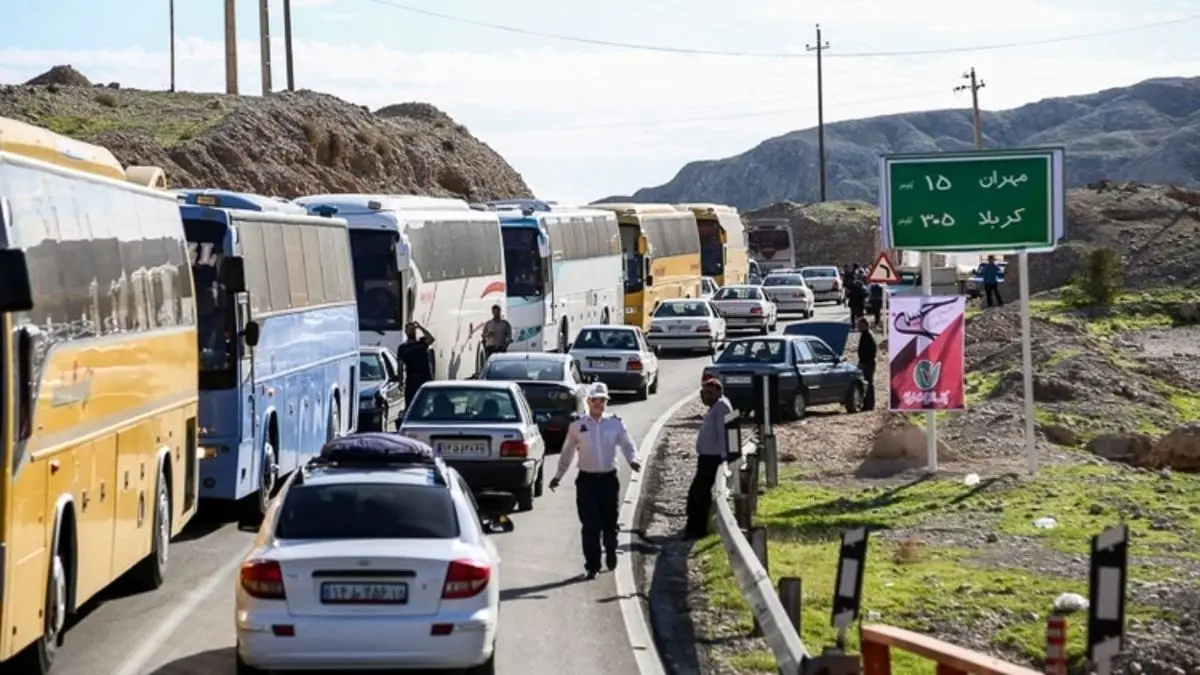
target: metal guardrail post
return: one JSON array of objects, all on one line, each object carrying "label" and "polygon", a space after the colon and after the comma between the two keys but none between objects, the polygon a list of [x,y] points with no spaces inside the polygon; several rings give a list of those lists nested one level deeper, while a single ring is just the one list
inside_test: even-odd
[{"label": "metal guardrail post", "polygon": [[768,433],[764,440],[763,445],[765,449],[764,458],[766,465],[766,484],[768,488],[772,488],[777,487],[779,482],[778,473],[778,457],[776,439],[773,431]]},{"label": "metal guardrail post", "polygon": [[[767,529],[760,526],[747,528],[743,534],[749,542],[756,558],[762,566],[769,576],[768,542]],[[755,637],[759,637],[763,635],[762,630],[756,617],[754,618],[752,633]]]},{"label": "metal guardrail post", "polygon": [[781,577],[778,583],[778,596],[797,634],[801,634],[802,630],[802,579],[797,577]]},{"label": "metal guardrail post", "polygon": [[752,527],[753,513],[751,509],[751,497],[747,494],[739,494],[734,496],[734,514],[736,522],[739,528],[746,531]]},{"label": "metal guardrail post", "polygon": [[743,475],[743,494],[746,494],[750,500],[750,509],[752,514],[756,514],[757,510],[759,495],[761,460],[757,454],[751,454],[746,457],[746,470]]}]

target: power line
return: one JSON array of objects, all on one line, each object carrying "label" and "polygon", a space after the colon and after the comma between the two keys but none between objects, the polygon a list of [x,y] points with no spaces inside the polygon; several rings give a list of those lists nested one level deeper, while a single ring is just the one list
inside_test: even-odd
[{"label": "power line", "polygon": [[[794,59],[811,57],[807,52],[753,52],[733,50],[714,50],[629,43],[552,33],[508,25],[487,22],[425,9],[390,0],[369,0],[374,3],[407,12],[456,23],[527,36],[598,46],[663,53],[734,57]],[[834,58],[865,58],[921,56],[991,51],[1054,44],[1114,35],[1185,23],[1200,19],[1200,13],[1179,18],[1100,31],[1025,41],[963,47],[901,51],[843,52],[829,55]]]},{"label": "power line", "polygon": [[[804,106],[751,112],[678,119],[587,125],[547,126],[540,125],[512,129],[492,129],[491,132],[506,133],[568,131],[577,131],[609,129],[676,126],[690,124],[754,118],[814,111],[817,106]],[[944,90],[933,90],[888,97],[880,97],[847,101],[840,104],[846,106],[922,98],[944,94]]]}]

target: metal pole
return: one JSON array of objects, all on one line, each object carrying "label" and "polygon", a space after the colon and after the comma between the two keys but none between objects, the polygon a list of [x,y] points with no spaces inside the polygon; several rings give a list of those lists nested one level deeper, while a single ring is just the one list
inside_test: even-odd
[{"label": "metal pole", "polygon": [[[926,412],[926,438],[927,470],[932,473],[938,472],[937,441],[937,423],[935,410]],[[932,296],[932,254],[928,252],[922,252],[921,256],[922,280],[922,296]]]},{"label": "metal pole", "polygon": [[270,18],[269,20],[270,4],[269,0],[260,0],[260,42],[261,76],[262,92],[263,96],[267,96],[273,91],[271,57]]},{"label": "metal pole", "polygon": [[175,32],[175,0],[169,0],[169,13],[170,67],[170,92],[176,92],[176,55]]},{"label": "metal pole", "polygon": [[978,91],[983,85],[977,83],[976,70],[972,67],[970,71],[970,77],[972,97],[974,138],[976,149],[982,149],[982,145],[979,102]]},{"label": "metal pole", "polygon": [[285,55],[287,86],[288,91],[295,91],[293,53],[292,30],[291,7],[291,0],[283,0],[283,14],[285,37]]},{"label": "metal pole", "polygon": [[1021,328],[1023,384],[1024,394],[1025,438],[1029,472],[1032,474],[1038,471],[1039,461],[1036,443],[1035,418],[1035,406],[1033,386],[1033,371],[1031,321],[1028,263],[1029,259],[1027,251],[1021,250],[1018,257],[1019,271],[1019,295]]},{"label": "metal pole", "polygon": [[778,470],[777,451],[772,421],[772,413],[775,402],[772,397],[771,392],[774,376],[762,376],[763,387],[762,394],[764,403],[763,407],[764,415],[763,436],[762,440],[763,448],[763,459],[766,463],[766,479],[767,487],[776,487],[778,483]]},{"label": "metal pole", "polygon": [[237,42],[236,0],[225,0],[225,51],[226,91],[227,95],[239,95],[238,76]]},{"label": "metal pole", "polygon": [[821,203],[827,201],[827,175],[823,111],[823,73],[822,52],[832,46],[827,42],[823,42],[820,26],[816,24],[816,45],[806,45],[806,51],[816,52],[817,77],[818,147],[819,159],[818,157],[819,173],[820,199]]}]

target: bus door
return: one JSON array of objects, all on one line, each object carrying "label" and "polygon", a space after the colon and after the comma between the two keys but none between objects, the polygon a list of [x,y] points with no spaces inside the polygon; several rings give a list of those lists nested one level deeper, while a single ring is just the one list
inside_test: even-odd
[{"label": "bus door", "polygon": [[238,393],[246,399],[238,406],[244,411],[241,422],[241,435],[239,446],[247,440],[251,440],[253,444],[251,452],[256,453],[260,447],[259,427],[260,423],[257,408],[257,399],[255,384],[255,347],[258,341],[259,326],[251,317],[249,303],[249,294],[244,291],[233,293],[235,303],[236,341],[239,354],[238,367]]},{"label": "bus door", "polygon": [[558,344],[560,339],[558,328],[561,305],[557,296],[554,283],[554,261],[548,234],[543,227],[539,227],[537,239],[538,256],[536,273],[542,292],[543,348],[548,351],[561,349],[563,345]]}]

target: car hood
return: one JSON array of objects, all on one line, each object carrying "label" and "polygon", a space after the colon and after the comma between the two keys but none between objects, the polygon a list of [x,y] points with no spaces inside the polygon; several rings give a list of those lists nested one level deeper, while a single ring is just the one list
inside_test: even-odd
[{"label": "car hood", "polygon": [[374,397],[384,383],[383,381],[362,381],[359,386],[360,400],[370,399]]},{"label": "car hood", "polygon": [[844,355],[852,325],[847,322],[828,322],[806,321],[790,324],[784,330],[784,335],[805,336],[817,337],[822,340],[838,355]]}]

